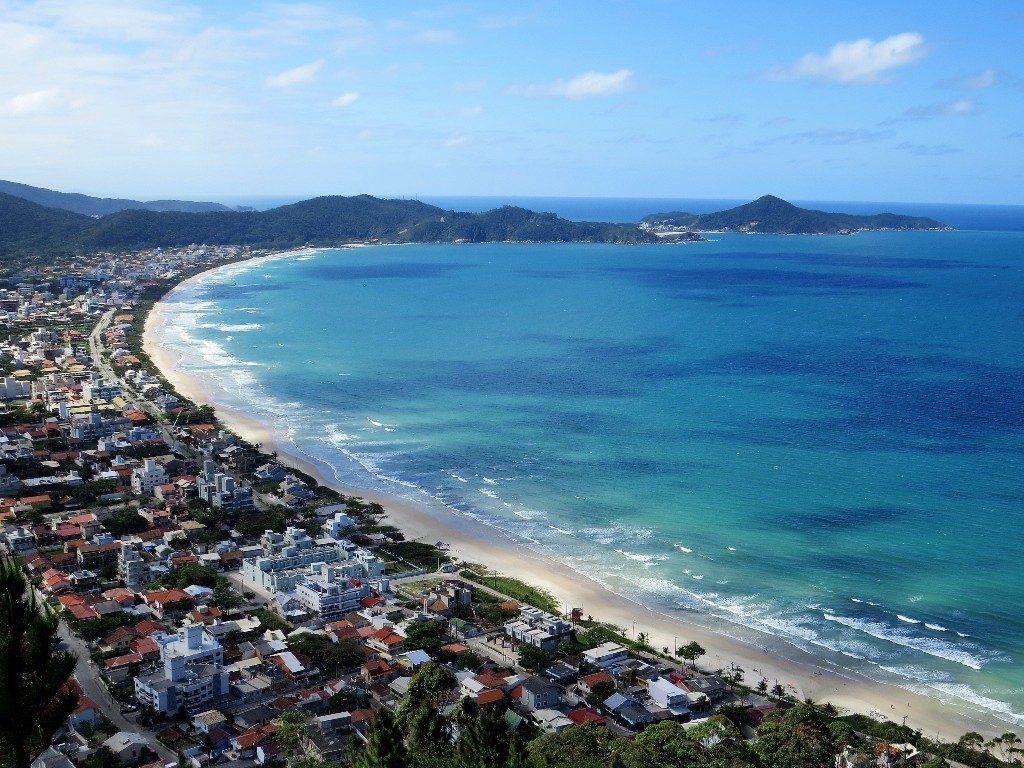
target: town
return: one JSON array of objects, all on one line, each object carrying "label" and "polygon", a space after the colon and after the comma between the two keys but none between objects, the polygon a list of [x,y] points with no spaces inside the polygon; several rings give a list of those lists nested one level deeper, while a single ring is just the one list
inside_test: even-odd
[{"label": "town", "polygon": [[[563,613],[548,595],[478,564],[453,562],[442,542],[409,541],[387,521],[382,506],[337,493],[224,429],[210,410],[176,394],[140,349],[141,328],[148,307],[182,277],[260,252],[242,248],[193,246],[120,255],[108,253],[13,273],[0,293],[0,321],[7,331],[0,345],[0,545],[29,581],[37,601],[59,615],[61,646],[75,654],[78,666],[64,688],[75,697],[74,710],[33,765],[42,768],[191,765],[233,768],[291,763],[300,758],[342,764],[405,740],[410,751],[468,766],[470,750],[500,749],[499,765],[569,765],[557,756],[561,738],[590,739],[598,753],[643,746],[645,733],[687,739],[696,751],[724,755],[750,741],[769,749],[773,724],[814,723],[830,733],[825,763],[842,768],[919,764],[932,759],[910,729],[858,716],[846,719],[790,698],[782,685],[737,668],[705,669],[697,643],[654,649],[642,632],[632,635],[571,607]],[[956,757],[970,754],[992,757],[980,744],[965,743]]]}]

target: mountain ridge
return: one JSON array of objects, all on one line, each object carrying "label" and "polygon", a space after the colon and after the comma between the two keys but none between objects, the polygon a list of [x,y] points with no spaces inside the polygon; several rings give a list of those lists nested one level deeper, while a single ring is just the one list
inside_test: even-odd
[{"label": "mountain ridge", "polygon": [[177,200],[162,200],[142,201],[129,199],[97,197],[78,193],[63,192],[6,180],[0,180],[0,192],[24,199],[47,207],[65,210],[89,216],[104,216],[124,210],[176,211],[194,212],[225,211],[234,210],[230,207],[218,203]]}]

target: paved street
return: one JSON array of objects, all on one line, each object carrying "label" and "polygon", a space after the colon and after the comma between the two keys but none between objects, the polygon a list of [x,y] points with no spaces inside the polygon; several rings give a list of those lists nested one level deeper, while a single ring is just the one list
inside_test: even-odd
[{"label": "paved street", "polygon": [[75,671],[75,676],[82,688],[83,692],[97,704],[103,714],[114,726],[120,730],[140,733],[147,741],[150,747],[166,762],[177,762],[177,755],[156,740],[154,734],[125,717],[118,704],[111,696],[100,680],[96,667],[90,661],[89,650],[85,642],[71,632],[63,621],[60,625],[59,633],[65,647],[77,656],[78,662]]}]

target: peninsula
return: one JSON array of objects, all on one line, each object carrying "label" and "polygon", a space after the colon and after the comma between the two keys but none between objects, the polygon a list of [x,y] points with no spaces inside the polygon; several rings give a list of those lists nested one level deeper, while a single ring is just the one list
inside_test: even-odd
[{"label": "peninsula", "polygon": [[660,236],[677,236],[681,233],[694,232],[724,231],[765,234],[851,234],[858,231],[873,230],[941,230],[949,227],[931,218],[885,213],[866,215],[827,212],[802,208],[772,195],[765,195],[750,203],[714,213],[698,214],[679,212],[657,213],[644,217],[639,228]]}]

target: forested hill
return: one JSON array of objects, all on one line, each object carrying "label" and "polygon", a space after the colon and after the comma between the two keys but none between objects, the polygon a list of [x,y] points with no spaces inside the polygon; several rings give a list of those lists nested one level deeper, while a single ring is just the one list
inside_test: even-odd
[{"label": "forested hill", "polygon": [[860,215],[827,212],[802,208],[772,195],[765,195],[750,203],[716,213],[696,214],[681,212],[656,213],[644,218],[641,225],[644,229],[661,230],[668,228],[681,228],[694,231],[734,231],[783,234],[839,234],[865,230],[906,230],[947,229],[945,225],[930,218],[884,213],[873,215]]},{"label": "forested hill", "polygon": [[181,246],[193,243],[249,245],[259,247],[283,248],[308,244],[326,246],[356,241],[377,240],[387,242],[474,242],[501,241],[640,243],[656,241],[655,237],[633,225],[570,221],[549,213],[539,213],[516,207],[504,207],[480,213],[458,213],[413,200],[387,200],[365,195],[320,197],[264,211],[219,211],[202,213],[125,210],[96,219],[38,205],[0,192],[0,259],[22,258],[35,259],[77,252]]},{"label": "forested hill", "polygon": [[102,198],[76,193],[61,192],[0,179],[0,192],[24,199],[45,206],[90,216],[105,216],[119,211],[133,209],[160,211],[178,211],[199,212],[232,210],[227,206],[218,203],[175,200],[164,200],[144,201],[114,198]]}]

